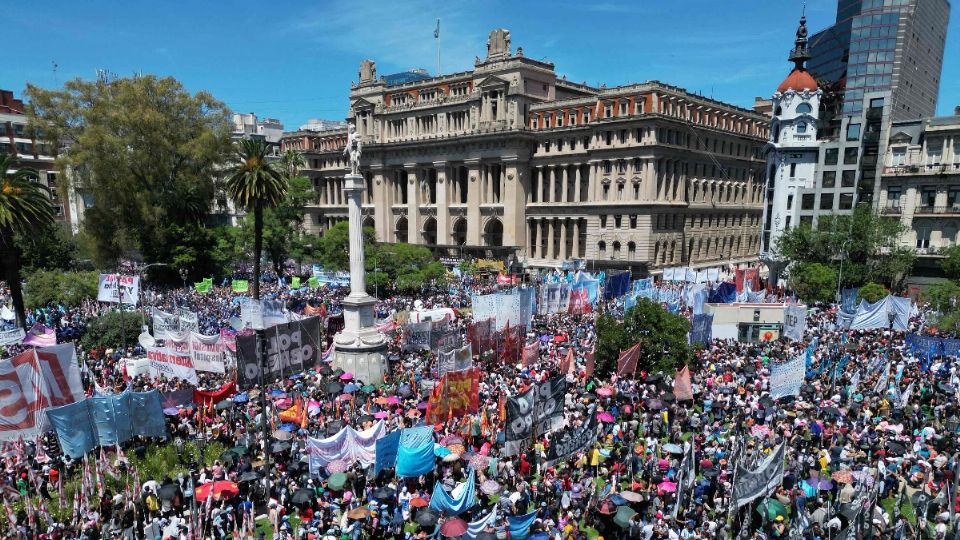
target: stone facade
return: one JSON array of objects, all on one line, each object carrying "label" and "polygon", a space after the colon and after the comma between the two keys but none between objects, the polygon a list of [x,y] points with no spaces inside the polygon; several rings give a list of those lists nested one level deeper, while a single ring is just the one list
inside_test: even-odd
[{"label": "stone facade", "polygon": [[[521,48],[511,49],[509,31],[493,30],[485,59],[477,59],[473,70],[388,87],[369,60],[360,65],[359,82],[351,86],[349,118],[364,139],[364,225],[374,227],[379,241],[423,244],[446,256],[510,257],[531,267],[555,267],[570,259],[586,259],[592,266],[657,270],[667,266],[703,267],[755,261],[759,249],[764,167],[761,151],[768,137],[769,119],[752,111],[709,99],[657,81],[608,88],[570,82],[556,76],[553,64],[525,57]],[[302,151],[318,195],[317,204],[308,208],[306,226],[317,234],[348,216],[342,188],[348,164],[341,154],[347,131],[285,133],[282,145]]]}]

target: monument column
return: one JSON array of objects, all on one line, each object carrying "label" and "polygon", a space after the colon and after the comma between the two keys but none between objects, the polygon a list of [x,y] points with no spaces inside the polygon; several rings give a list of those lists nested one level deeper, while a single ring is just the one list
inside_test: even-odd
[{"label": "monument column", "polygon": [[404,164],[405,176],[405,183],[403,187],[407,192],[407,242],[411,244],[421,244],[420,233],[420,199],[419,195],[420,191],[420,171],[415,164]]},{"label": "monument column", "polygon": [[467,177],[467,224],[468,222],[466,243],[467,245],[476,246],[480,245],[481,232],[480,227],[480,168],[479,159],[469,159],[464,162],[468,170]]},{"label": "monument column", "polygon": [[450,190],[450,177],[446,161],[432,162],[436,170],[437,180],[437,202],[435,206],[436,214],[437,231],[436,244],[451,244],[451,229],[449,216]]},{"label": "monument column", "polygon": [[350,281],[351,290],[348,296],[343,299],[344,329],[334,336],[334,353],[333,364],[347,372],[352,372],[357,380],[367,383],[379,383],[389,371],[386,355],[387,339],[376,330],[374,308],[377,301],[366,293],[362,225],[361,197],[364,190],[364,178],[358,173],[362,143],[351,124],[345,154],[349,155],[351,170],[344,178],[344,197],[348,206]]}]

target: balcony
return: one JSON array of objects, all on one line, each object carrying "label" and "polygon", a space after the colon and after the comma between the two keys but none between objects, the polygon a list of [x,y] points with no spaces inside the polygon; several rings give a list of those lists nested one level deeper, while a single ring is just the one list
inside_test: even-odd
[{"label": "balcony", "polygon": [[920,205],[916,208],[914,214],[917,215],[953,215],[960,214],[960,204],[953,204],[955,205],[939,206]]},{"label": "balcony", "polygon": [[507,127],[507,120],[493,120],[491,121],[480,121],[478,126],[481,131],[486,131],[505,130]]},{"label": "balcony", "polygon": [[902,207],[898,205],[896,206],[888,206],[881,208],[881,215],[898,215],[902,214]]},{"label": "balcony", "polygon": [[880,137],[880,132],[867,132],[863,134],[862,141],[864,145],[878,145]]},{"label": "balcony", "polygon": [[876,107],[872,108],[868,108],[865,113],[866,120],[870,121],[873,120],[881,120],[883,113],[883,109],[880,107]]}]

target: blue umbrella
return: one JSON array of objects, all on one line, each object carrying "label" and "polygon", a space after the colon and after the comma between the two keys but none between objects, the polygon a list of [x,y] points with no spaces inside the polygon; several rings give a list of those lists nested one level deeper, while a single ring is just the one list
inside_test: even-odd
[{"label": "blue umbrella", "polygon": [[298,426],[292,423],[284,423],[279,426],[279,430],[283,430],[292,432],[297,430]]},{"label": "blue umbrella", "polygon": [[620,495],[616,493],[612,493],[608,498],[612,503],[618,506],[626,504],[629,502]]},{"label": "blue umbrella", "polygon": [[233,398],[234,403],[246,403],[249,399],[247,394],[246,392],[236,394]]},{"label": "blue umbrella", "polygon": [[360,388],[359,386],[353,383],[349,383],[344,387],[343,391],[346,393],[352,393],[356,391]]}]

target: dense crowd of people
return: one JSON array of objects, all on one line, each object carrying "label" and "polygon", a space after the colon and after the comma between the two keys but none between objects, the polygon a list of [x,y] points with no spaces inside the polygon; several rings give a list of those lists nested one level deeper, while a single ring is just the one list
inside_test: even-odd
[{"label": "dense crowd of people", "polygon": [[[810,310],[804,341],[761,343],[716,341],[697,351],[690,367],[693,401],[676,401],[673,373],[595,374],[588,359],[597,342],[594,313],[535,316],[526,338],[540,347],[536,360],[515,364],[488,355],[473,360],[481,370],[478,412],[433,425],[434,439],[440,447],[434,470],[417,478],[399,478],[393,472],[344,462],[310,473],[306,439],[330,436],[349,424],[360,431],[383,419],[389,431],[422,424],[436,364],[434,353],[403,351],[403,327],[390,333],[390,374],[382,384],[368,385],[327,364],[263,387],[244,388],[224,405],[180,407],[166,418],[171,437],[163,441],[134,440],[124,448],[104,449],[101,467],[128,480],[125,492],[112,492],[100,486],[89,501],[71,498],[62,485],[76,485],[90,465],[61,455],[55,435],[6,444],[2,482],[9,520],[6,535],[19,538],[201,538],[256,537],[325,539],[463,537],[702,539],[741,538],[933,538],[945,540],[956,531],[960,367],[956,357],[923,358],[906,345],[906,333],[887,330],[848,331],[838,326],[835,306]],[[503,401],[555,376],[566,376],[564,426],[582,426],[595,414],[603,423],[596,443],[553,463],[545,460],[556,433],[539,433],[515,455],[505,453]],[[131,338],[130,346],[78,351],[85,382],[90,393],[155,388],[168,392],[189,387],[183,380],[128,379],[124,360],[143,354]],[[471,320],[469,295],[494,291],[496,284],[460,283],[382,299],[375,309],[382,320],[415,310],[452,307],[463,339]],[[144,292],[144,305],[167,310],[183,306],[199,314],[201,333],[214,333],[233,324],[241,311],[229,286],[203,294],[183,289]],[[191,456],[178,471],[152,478],[143,477],[126,456],[146,454],[153,447],[199,440],[231,450],[216,456]],[[282,301],[291,312],[337,315],[345,290],[328,288],[296,290],[268,283],[262,294]],[[87,321],[108,307],[94,304],[35,311],[30,318],[56,328],[61,342],[77,338]],[[783,444],[784,469],[765,495],[738,508],[736,490],[744,472],[761,466]],[[771,366],[799,356],[808,357],[806,379],[797,396],[770,399]],[[456,518],[435,512],[428,504],[437,482],[449,493],[460,488],[475,473],[478,502]],[[297,426],[281,420],[277,414],[299,403],[310,411]],[[202,374],[199,389],[213,392],[230,381],[227,375]],[[537,511],[525,530],[513,527],[519,518]],[[558,367],[572,349],[573,369]],[[210,486],[224,486],[218,496],[205,496]],[[613,301],[595,309],[618,312]],[[910,331],[923,332],[918,318]]]}]

